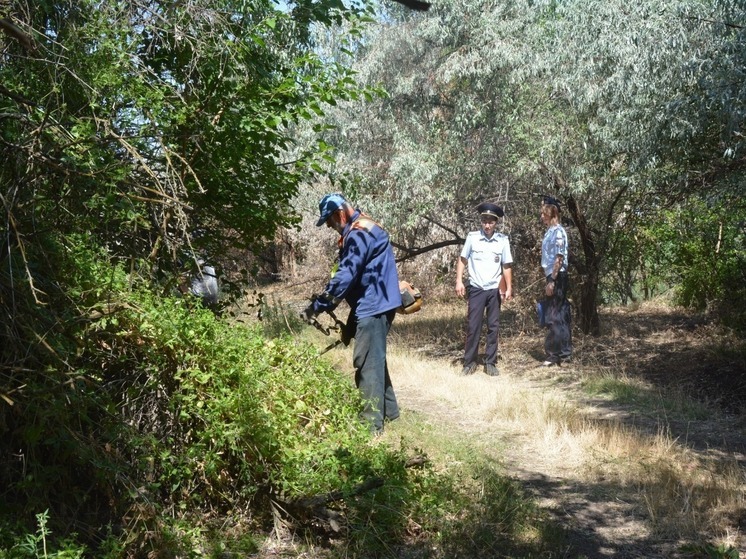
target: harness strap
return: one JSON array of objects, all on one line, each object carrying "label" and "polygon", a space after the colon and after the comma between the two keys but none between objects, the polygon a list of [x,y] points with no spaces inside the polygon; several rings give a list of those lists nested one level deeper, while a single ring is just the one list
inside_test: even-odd
[{"label": "harness strap", "polygon": [[367,232],[370,232],[374,226],[382,227],[379,224],[366,215],[361,212],[357,219],[353,221],[349,229],[345,234],[338,239],[338,245],[340,249],[342,248],[346,239],[350,232],[354,230],[363,230]]}]

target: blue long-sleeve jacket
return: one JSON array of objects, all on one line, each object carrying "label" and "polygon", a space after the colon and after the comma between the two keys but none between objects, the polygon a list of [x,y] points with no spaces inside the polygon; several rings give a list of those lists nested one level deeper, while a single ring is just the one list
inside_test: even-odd
[{"label": "blue long-sleeve jacket", "polygon": [[314,303],[314,311],[318,313],[334,309],[343,299],[347,301],[356,319],[377,315],[400,307],[402,303],[394,254],[387,232],[373,221],[356,210],[343,232],[340,240],[339,263],[338,270],[325,288],[324,293]]}]

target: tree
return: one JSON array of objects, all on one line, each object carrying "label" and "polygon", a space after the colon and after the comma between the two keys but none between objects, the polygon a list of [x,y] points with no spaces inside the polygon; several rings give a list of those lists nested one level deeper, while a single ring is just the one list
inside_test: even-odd
[{"label": "tree", "polygon": [[322,105],[357,94],[348,71],[339,65],[325,65],[310,49],[307,27],[317,23],[332,24],[351,16],[339,2],[297,3],[292,13],[280,11],[270,1],[242,2],[210,0],[173,3],[142,0],[134,3],[46,2],[34,9],[22,2],[15,3],[9,13],[34,43],[34,52],[7,38],[2,66],[3,149],[6,161],[15,162],[2,170],[7,211],[14,214],[17,237],[23,237],[27,202],[36,192],[35,219],[46,220],[44,201],[59,220],[58,227],[87,229],[121,253],[156,257],[161,252],[177,252],[198,230],[210,229],[214,234],[200,237],[214,250],[227,241],[245,247],[272,236],[277,225],[294,223],[292,212],[278,212],[276,208],[287,206],[300,181],[309,176],[315,155],[310,149],[289,162],[282,157],[292,144],[291,125],[321,111]]},{"label": "tree", "polygon": [[[582,123],[583,156],[566,162],[556,158],[549,164],[567,185],[565,191],[579,197],[593,197],[595,210],[587,217],[594,234],[585,236],[583,245],[590,268],[613,273],[618,254],[615,241],[633,233],[644,215],[655,215],[635,208],[661,208],[699,196],[718,182],[714,168],[727,175],[742,169],[742,142],[735,130],[741,126],[744,95],[732,89],[724,75],[742,64],[744,53],[740,22],[744,22],[744,10],[729,2],[680,2],[644,2],[630,6],[620,2],[582,3],[572,2],[552,5],[552,33],[546,34],[544,74]],[[596,295],[591,284],[583,293],[582,304],[589,311]],[[709,175],[705,181],[692,179]]]},{"label": "tree", "polygon": [[[115,454],[136,441],[145,444],[187,426],[170,407],[180,373],[209,367],[210,353],[219,350],[206,333],[206,363],[193,366],[189,338],[213,317],[189,317],[187,301],[170,299],[176,277],[171,272],[179,259],[207,255],[215,262],[231,247],[245,248],[273,238],[276,227],[297,221],[289,202],[303,180],[313,177],[324,146],[306,148],[289,158],[295,124],[322,112],[324,105],[357,95],[358,88],[346,67],[326,63],[314,53],[309,28],[353,20],[361,7],[347,9],[338,0],[298,1],[284,8],[269,0],[214,0],[103,2],[96,0],[16,1],[2,3],[0,45],[0,199],[3,213],[0,252],[0,444],[4,457],[23,449],[25,470],[4,467],[0,473],[5,498],[24,496],[21,508],[48,504],[59,521],[91,516],[122,504],[129,492],[117,468],[127,459]],[[121,443],[132,428],[142,439]],[[151,337],[169,330],[165,339]],[[174,351],[183,341],[187,351]]]},{"label": "tree", "polygon": [[365,109],[364,127],[355,127],[356,120],[342,116],[346,157],[362,178],[362,190],[389,201],[379,209],[396,223],[414,226],[413,214],[437,215],[453,228],[459,228],[471,206],[484,198],[507,202],[515,216],[532,216],[537,194],[547,189],[565,198],[571,219],[578,227],[574,266],[579,278],[581,326],[584,331],[598,333],[599,286],[604,275],[615,273],[624,239],[656,212],[635,212],[635,208],[663,208],[701,194],[722,179],[742,172],[743,81],[727,77],[741,75],[744,67],[744,9],[738,3],[725,1],[701,2],[694,0],[629,2],[536,2],[464,3],[457,0],[439,3],[425,18],[385,26],[361,48],[358,68],[370,84],[379,82],[390,92],[387,98]]}]

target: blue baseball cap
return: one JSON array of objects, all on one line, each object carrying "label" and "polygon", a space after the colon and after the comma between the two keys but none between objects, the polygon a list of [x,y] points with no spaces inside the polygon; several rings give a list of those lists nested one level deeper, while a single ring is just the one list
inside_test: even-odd
[{"label": "blue baseball cap", "polygon": [[330,216],[342,206],[348,204],[347,200],[340,194],[336,193],[328,194],[323,197],[319,205],[320,217],[316,224],[317,227],[326,223]]}]

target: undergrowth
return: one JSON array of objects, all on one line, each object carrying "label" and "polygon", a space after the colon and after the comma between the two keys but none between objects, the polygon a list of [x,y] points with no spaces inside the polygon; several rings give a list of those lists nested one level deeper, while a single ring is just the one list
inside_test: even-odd
[{"label": "undergrowth", "polygon": [[270,339],[260,327],[231,323],[152,282],[144,262],[119,266],[102,251],[91,248],[83,237],[68,237],[61,241],[46,239],[45,252],[54,255],[54,266],[34,271],[31,282],[17,281],[29,272],[9,265],[0,281],[7,313],[17,319],[4,333],[8,343],[2,348],[3,372],[0,382],[0,446],[3,463],[0,472],[0,559],[36,557],[193,557],[256,553],[266,535],[283,527],[299,541],[326,547],[347,557],[397,556],[403,548],[423,556],[438,556],[437,549],[457,548],[472,551],[509,539],[513,531],[503,529],[522,517],[522,499],[513,485],[496,475],[485,475],[485,487],[503,488],[503,511],[473,532],[472,520],[491,509],[459,486],[459,480],[429,467],[413,468],[405,466],[412,449],[371,443],[369,431],[357,418],[362,404],[353,383],[318,355],[318,349],[278,331]]},{"label": "undergrowth", "polygon": [[373,476],[390,479],[406,491],[409,480],[399,457],[380,447],[368,447],[368,431],[356,420],[361,404],[356,390],[309,346],[288,339],[268,340],[259,329],[227,324],[185,298],[156,295],[147,281],[127,273],[79,239],[56,245],[56,278],[39,276],[39,284],[46,282],[46,305],[35,305],[30,291],[20,292],[18,282],[2,284],[6,294],[11,289],[16,300],[25,295],[25,307],[18,311],[20,325],[3,353],[5,364],[0,392],[5,396],[0,410],[2,511],[0,541],[9,557],[23,556],[22,542],[36,532],[35,521],[39,512],[47,510],[49,533],[59,541],[75,533],[79,543],[101,551],[112,539],[121,543],[123,555],[156,554],[169,547],[189,556],[201,537],[202,518],[244,514],[256,530],[272,526],[272,503],[284,503],[334,490],[347,491]]}]

